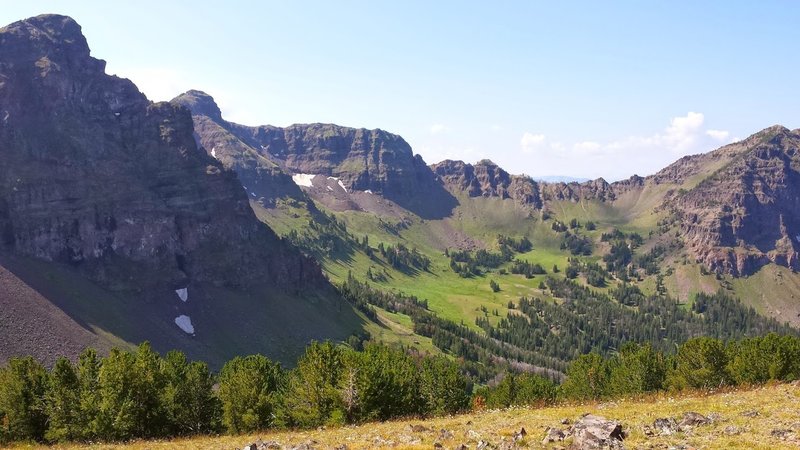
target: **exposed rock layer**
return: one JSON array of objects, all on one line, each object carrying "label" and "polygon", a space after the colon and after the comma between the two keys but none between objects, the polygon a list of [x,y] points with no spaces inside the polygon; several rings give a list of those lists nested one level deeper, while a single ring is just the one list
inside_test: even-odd
[{"label": "exposed rock layer", "polygon": [[167,103],[150,103],[130,81],[104,74],[105,62],[92,57],[79,25],[65,16],[45,15],[14,23],[0,30],[0,243],[2,250],[80,266],[92,278],[111,288],[136,288],[159,283],[182,285],[194,280],[222,285],[243,285],[255,282],[271,282],[288,289],[323,282],[318,266],[279,240],[267,227],[257,221],[235,174],[196,147],[191,116],[185,108]]}]

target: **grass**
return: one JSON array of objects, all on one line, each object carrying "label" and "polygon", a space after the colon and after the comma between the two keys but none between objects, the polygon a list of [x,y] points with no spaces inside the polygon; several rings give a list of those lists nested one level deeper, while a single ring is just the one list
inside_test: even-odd
[{"label": "grass", "polygon": [[[58,447],[67,450],[83,448],[133,450],[178,448],[191,449],[228,449],[239,448],[258,439],[290,445],[312,442],[315,448],[331,448],[344,444],[350,449],[383,448],[412,449],[430,449],[438,441],[446,448],[454,448],[463,443],[474,449],[480,439],[495,445],[509,441],[514,433],[524,427],[528,435],[521,443],[522,448],[547,448],[568,446],[571,440],[543,446],[541,442],[548,427],[569,428],[561,423],[564,418],[574,422],[587,412],[619,421],[629,435],[624,442],[626,448],[680,448],[691,447],[705,449],[765,449],[797,448],[800,435],[800,385],[791,383],[713,393],[693,393],[677,396],[658,394],[647,398],[538,408],[516,408],[480,412],[456,416],[419,420],[405,420],[308,431],[274,431],[237,436],[204,437],[166,441],[146,441],[115,445],[68,446]],[[696,427],[690,432],[678,432],[668,436],[648,437],[642,430],[657,418],[673,417],[679,420],[683,413],[691,411],[715,418],[711,424]],[[772,435],[772,430],[789,429],[793,432],[786,441]],[[411,425],[422,425],[427,430],[412,432]],[[452,433],[452,437],[440,438],[441,429]],[[753,418],[742,413],[757,411]],[[35,448],[20,444],[17,448]]]}]

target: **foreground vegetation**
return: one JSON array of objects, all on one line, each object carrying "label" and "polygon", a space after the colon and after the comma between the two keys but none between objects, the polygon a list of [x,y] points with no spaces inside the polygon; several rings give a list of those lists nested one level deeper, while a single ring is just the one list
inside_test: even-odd
[{"label": "foreground vegetation", "polygon": [[361,351],[327,342],[310,344],[294,369],[287,371],[260,354],[230,360],[216,376],[202,362],[188,362],[181,352],[171,352],[162,358],[144,343],[134,353],[115,350],[102,359],[91,349],[82,354],[77,364],[61,358],[49,372],[30,358],[13,359],[0,373],[0,438],[4,441],[66,442],[71,441],[123,441],[132,439],[173,437],[224,432],[236,434],[268,429],[299,429],[390,420],[402,417],[428,417],[448,415],[472,409],[501,408],[519,405],[549,405],[558,402],[591,401],[665,392],[684,392],[800,379],[800,337],[771,335],[726,343],[712,338],[695,338],[680,346],[675,354],[665,354],[648,345],[626,344],[618,354],[605,358],[595,353],[581,356],[570,365],[565,382],[558,386],[553,380],[530,373],[505,373],[495,384],[474,390],[470,379],[461,372],[458,363],[443,357],[416,356],[400,349],[369,343]]},{"label": "foreground vegetation", "polygon": [[[78,444],[58,446],[66,450],[84,449],[155,450],[179,448],[186,449],[234,449],[259,440],[278,443],[288,447],[311,443],[313,448],[325,449],[345,445],[352,450],[373,448],[432,449],[435,443],[441,443],[444,448],[454,448],[463,443],[474,449],[480,439],[497,445],[511,440],[513,435],[524,427],[529,435],[521,443],[522,448],[542,448],[567,447],[570,440],[546,445],[541,443],[548,427],[567,429],[562,423],[565,419],[573,422],[588,412],[619,421],[629,433],[623,444],[628,448],[764,449],[796,448],[800,429],[796,411],[800,410],[800,386],[788,384],[774,384],[763,387],[720,390],[714,393],[693,392],[677,395],[663,393],[638,399],[561,405],[542,408],[516,407],[505,409],[487,409],[466,414],[421,420],[413,419],[296,431],[280,430],[224,436],[181,438],[172,440],[138,441],[122,444],[92,445]],[[715,419],[711,424],[697,427],[688,432],[679,432],[669,435],[648,436],[645,431],[658,418],[679,418],[690,410]],[[29,444],[20,448],[36,448]]]}]

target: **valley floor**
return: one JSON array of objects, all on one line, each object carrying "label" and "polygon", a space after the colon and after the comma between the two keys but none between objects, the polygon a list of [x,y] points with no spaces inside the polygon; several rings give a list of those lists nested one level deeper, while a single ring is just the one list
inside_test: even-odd
[{"label": "valley floor", "polygon": [[[665,394],[641,400],[627,400],[543,408],[515,408],[424,420],[410,420],[298,432],[270,432],[240,436],[205,437],[183,440],[138,442],[121,445],[71,446],[57,447],[71,450],[82,448],[138,450],[151,449],[239,449],[259,439],[265,442],[273,441],[290,448],[335,448],[362,449],[371,448],[432,449],[437,441],[447,450],[463,444],[474,450],[481,439],[495,446],[511,441],[513,434],[524,427],[528,434],[521,448],[562,448],[569,445],[570,440],[544,445],[542,441],[549,426],[567,431],[570,426],[561,424],[566,419],[574,423],[584,414],[589,413],[619,421],[629,435],[624,442],[626,448],[770,449],[783,448],[800,448],[800,383],[792,383],[708,394],[694,394],[672,397]],[[712,423],[664,436],[647,436],[645,426],[652,426],[654,419],[672,417],[679,421],[685,412],[697,412],[712,419]]]}]

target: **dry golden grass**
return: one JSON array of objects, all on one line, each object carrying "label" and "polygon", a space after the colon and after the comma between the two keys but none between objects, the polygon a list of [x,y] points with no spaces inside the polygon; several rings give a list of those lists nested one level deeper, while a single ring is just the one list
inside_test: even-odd
[{"label": "dry golden grass", "polygon": [[[65,446],[54,448],[75,449],[81,448],[134,450],[155,449],[235,449],[259,439],[295,445],[315,440],[313,447],[323,449],[345,444],[348,449],[384,448],[413,449],[432,449],[435,442],[441,442],[446,450],[463,443],[474,449],[479,438],[497,446],[503,440],[508,441],[514,433],[524,427],[529,434],[523,442],[522,448],[547,448],[568,446],[569,441],[544,446],[540,443],[548,427],[568,428],[561,424],[562,418],[574,421],[587,412],[620,421],[630,435],[625,441],[626,448],[681,448],[685,446],[701,449],[757,449],[800,448],[800,384],[794,383],[706,394],[691,394],[675,397],[664,394],[644,399],[542,408],[515,408],[424,420],[407,420],[347,427],[296,432],[268,432],[239,436],[204,437],[182,440],[135,442],[121,445]],[[671,417],[678,419],[688,410],[716,418],[712,424],[698,427],[687,433],[679,432],[669,436],[647,437],[642,427],[652,424],[656,418]],[[782,439],[771,434],[776,428],[793,430],[787,438]],[[439,440],[442,429],[452,432],[453,438]],[[422,425],[431,431],[411,431],[411,425]],[[751,418],[742,413],[753,411],[759,414]],[[732,426],[740,431],[731,435]]]}]

